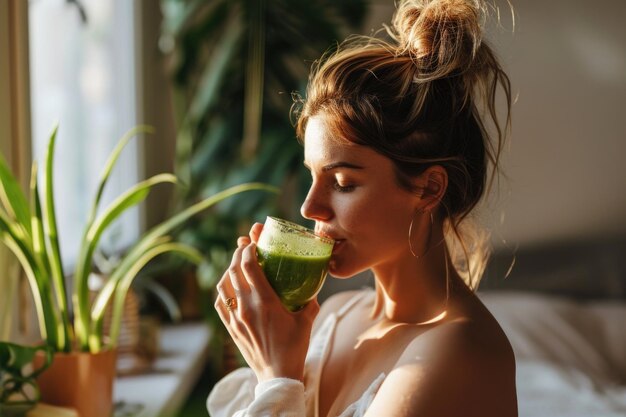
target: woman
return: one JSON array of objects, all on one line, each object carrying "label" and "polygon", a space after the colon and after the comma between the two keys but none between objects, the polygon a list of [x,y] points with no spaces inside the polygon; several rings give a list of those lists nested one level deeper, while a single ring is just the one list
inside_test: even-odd
[{"label": "woman", "polygon": [[[294,314],[283,308],[256,262],[255,244],[263,225],[254,224],[249,237],[240,237],[231,265],[219,284],[216,308],[250,368],[236,370],[218,383],[207,399],[211,416],[456,416],[505,417],[517,415],[514,356],[509,341],[494,318],[473,293],[485,263],[484,235],[469,232],[466,220],[487,189],[489,169],[497,170],[503,135],[495,111],[497,86],[504,90],[509,125],[510,84],[490,48],[483,42],[481,25],[485,5],[477,0],[416,0],[400,3],[387,39],[351,38],[315,65],[297,120],[297,133],[304,146],[304,163],[312,173],[312,185],[300,212],[316,222],[316,233],[336,239],[329,271],[336,278],[347,278],[370,268],[375,276],[376,290],[340,293],[328,299],[320,309],[316,301]],[[487,124],[497,131],[492,142],[487,132]]]}]

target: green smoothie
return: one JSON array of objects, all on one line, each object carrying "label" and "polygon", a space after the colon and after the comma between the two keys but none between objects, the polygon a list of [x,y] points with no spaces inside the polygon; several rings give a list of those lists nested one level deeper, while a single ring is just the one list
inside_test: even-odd
[{"label": "green smoothie", "polygon": [[278,218],[268,216],[265,222],[263,230],[257,243],[257,250],[258,260],[270,284],[278,295],[285,306],[292,311],[298,310],[314,298],[322,287],[326,276],[334,242],[332,239],[315,235],[314,231],[297,224]]},{"label": "green smoothie", "polygon": [[271,286],[279,296],[284,305],[291,311],[296,311],[313,299],[322,287],[327,274],[330,255],[322,257],[302,256],[269,251],[257,248],[258,259]]}]

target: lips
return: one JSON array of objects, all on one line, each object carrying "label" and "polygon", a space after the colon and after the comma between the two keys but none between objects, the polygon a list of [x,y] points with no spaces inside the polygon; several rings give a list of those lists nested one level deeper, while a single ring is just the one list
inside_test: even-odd
[{"label": "lips", "polygon": [[323,229],[321,228],[323,227],[316,227],[315,232],[316,235],[327,238],[333,239],[335,242],[333,249],[333,255],[342,245],[342,243],[346,240],[340,238],[336,236],[336,234],[331,231]]},{"label": "lips", "polygon": [[346,241],[343,239],[338,239],[340,240],[335,240],[335,244],[334,244],[332,253],[334,254],[344,245],[342,244]]},{"label": "lips", "polygon": [[335,238],[333,234],[325,230],[316,227],[315,232],[315,234],[321,237],[329,238],[334,240],[338,240],[339,239]]}]

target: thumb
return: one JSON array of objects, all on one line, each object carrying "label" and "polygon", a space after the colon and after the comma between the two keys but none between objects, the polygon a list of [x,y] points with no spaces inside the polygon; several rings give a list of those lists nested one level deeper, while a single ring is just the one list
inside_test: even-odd
[{"label": "thumb", "polygon": [[308,320],[312,322],[320,311],[320,306],[317,300],[318,299],[314,299],[308,303],[299,313]]}]

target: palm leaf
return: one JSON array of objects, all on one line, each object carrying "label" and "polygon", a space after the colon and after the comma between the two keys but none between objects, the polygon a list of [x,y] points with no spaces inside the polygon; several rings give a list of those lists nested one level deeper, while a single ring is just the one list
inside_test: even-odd
[{"label": "palm leaf", "polygon": [[206,66],[202,74],[200,82],[198,86],[198,92],[193,98],[190,106],[189,115],[192,121],[197,122],[207,113],[208,109],[212,107],[217,103],[220,96],[219,94],[222,82],[228,74],[227,70],[231,64],[231,61],[237,52],[237,46],[241,41],[244,33],[243,28],[238,22],[241,12],[235,7],[230,14],[226,28],[219,41],[216,45]]}]

